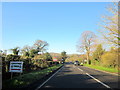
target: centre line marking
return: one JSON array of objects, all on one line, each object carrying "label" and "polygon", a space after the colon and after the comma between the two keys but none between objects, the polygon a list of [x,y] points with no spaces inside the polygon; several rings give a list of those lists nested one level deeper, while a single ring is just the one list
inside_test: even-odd
[{"label": "centre line marking", "polygon": [[104,86],[108,88],[112,88],[110,87],[99,80],[90,75],[91,74],[86,73],[87,75],[95,80]]},{"label": "centre line marking", "polygon": [[78,68],[80,71],[84,71],[82,69]]},{"label": "centre line marking", "polygon": [[36,90],[40,89],[43,85],[47,82],[55,75],[65,66],[61,66],[63,67],[61,68],[57,71],[50,77],[48,79],[35,89]]}]

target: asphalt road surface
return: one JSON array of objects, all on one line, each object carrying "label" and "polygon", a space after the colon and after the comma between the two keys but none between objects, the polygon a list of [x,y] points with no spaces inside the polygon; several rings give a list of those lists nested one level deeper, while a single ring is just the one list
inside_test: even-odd
[{"label": "asphalt road surface", "polygon": [[48,79],[36,88],[36,90],[39,90],[41,88],[104,88],[113,89],[118,88],[118,76],[116,75],[111,74],[107,73],[92,69],[82,66],[76,66],[72,64],[65,64],[64,66],[55,73]]}]

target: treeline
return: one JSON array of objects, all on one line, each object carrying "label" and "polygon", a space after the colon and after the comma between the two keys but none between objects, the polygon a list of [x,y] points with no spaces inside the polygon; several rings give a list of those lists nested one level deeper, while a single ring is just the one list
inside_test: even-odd
[{"label": "treeline", "polygon": [[89,63],[87,60],[87,54],[86,53],[84,54],[72,54],[68,56],[67,61],[69,61],[70,63],[70,61],[74,62],[74,61],[78,60],[78,61],[83,63],[86,64],[94,65],[101,66],[105,67],[118,69],[120,66],[119,61],[118,57],[119,58],[120,53],[118,52],[118,48],[112,47],[111,47],[109,51],[104,49],[102,44],[99,44],[94,47],[94,51],[91,51],[90,54],[89,59]]},{"label": "treeline", "polygon": [[78,60],[84,63],[95,65],[100,65],[106,67],[115,68],[119,68],[120,66],[119,61],[118,63],[118,58],[120,54],[119,51],[120,47],[119,49],[120,44],[119,40],[120,40],[119,36],[120,32],[118,30],[118,3],[114,3],[109,6],[108,7],[107,9],[110,14],[104,15],[102,16],[100,24],[100,28],[101,29],[97,30],[100,35],[101,33],[102,38],[100,38],[96,35],[95,34],[94,32],[90,31],[85,31],[82,33],[80,38],[77,44],[77,50],[82,53],[85,53],[82,55],[78,55],[80,56],[75,55],[71,55],[69,59],[70,60]]},{"label": "treeline", "polygon": [[99,46],[98,44],[96,50],[92,53],[91,60],[91,64],[95,65],[99,65],[100,67],[100,65],[106,67],[114,68],[118,69],[119,65],[118,60],[118,48],[110,47],[112,48],[108,51],[105,51],[100,43]]},{"label": "treeline", "polygon": [[[2,51],[1,49],[0,56],[2,59],[2,70],[3,80],[5,79],[9,79],[10,77],[9,69],[10,63],[10,61],[23,61],[23,74],[26,73],[28,73],[35,70],[41,70],[51,66],[59,64],[65,61],[66,53],[65,51],[61,52],[61,56],[60,54],[59,58],[57,58],[57,61],[53,61],[53,57],[54,57],[56,56],[52,56],[48,51],[47,53],[48,43],[45,41],[39,40],[35,40],[37,41],[31,46],[29,46],[27,45],[22,48],[18,47],[16,47],[12,49],[9,50],[12,51],[12,54],[7,54],[5,49],[5,51]],[[14,73],[15,77],[17,74],[15,75]]]}]

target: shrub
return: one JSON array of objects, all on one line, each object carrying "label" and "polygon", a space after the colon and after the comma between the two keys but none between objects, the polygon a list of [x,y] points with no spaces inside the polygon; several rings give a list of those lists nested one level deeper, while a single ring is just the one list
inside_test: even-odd
[{"label": "shrub", "polygon": [[103,66],[110,67],[114,67],[114,68],[118,66],[118,53],[114,52],[109,52],[105,53],[104,55],[102,55],[101,59],[101,63]]},{"label": "shrub", "polygon": [[16,61],[20,59],[20,56],[18,55],[14,55],[10,54],[8,55],[7,55],[6,59],[9,61]]}]

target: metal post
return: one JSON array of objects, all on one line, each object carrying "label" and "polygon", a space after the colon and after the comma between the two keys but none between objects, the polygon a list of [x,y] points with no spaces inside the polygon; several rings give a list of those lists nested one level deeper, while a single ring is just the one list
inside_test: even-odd
[{"label": "metal post", "polygon": [[11,78],[12,80],[13,73],[12,71],[11,74]]},{"label": "metal post", "polygon": [[20,71],[20,75],[21,77],[21,73]]}]

